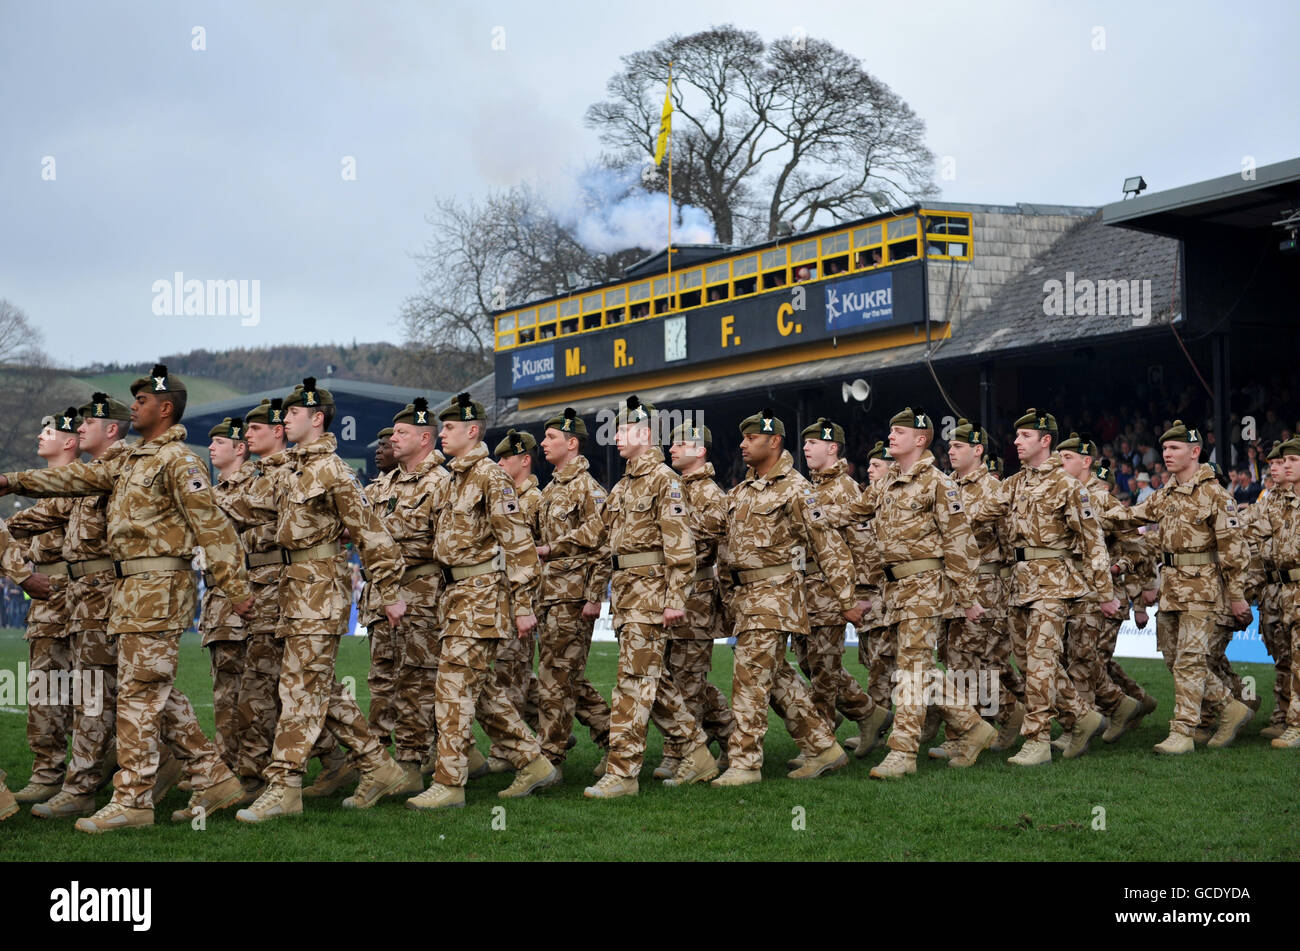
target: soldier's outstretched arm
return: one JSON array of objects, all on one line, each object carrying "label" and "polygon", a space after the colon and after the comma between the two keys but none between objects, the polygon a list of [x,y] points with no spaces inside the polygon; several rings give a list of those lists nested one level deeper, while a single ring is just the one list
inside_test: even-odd
[{"label": "soldier's outstretched arm", "polygon": [[979,548],[959,488],[949,479],[937,477],[934,481],[934,495],[932,501],[932,510],[941,534],[945,572],[956,589],[958,602],[963,609],[968,609],[979,603],[976,579],[979,561]]},{"label": "soldier's outstretched arm", "polygon": [[830,513],[833,526],[837,528],[843,528],[854,523],[864,522],[874,517],[880,501],[881,490],[879,485],[874,482],[864,487],[857,499],[847,504],[838,506]]},{"label": "soldier's outstretched arm", "polygon": [[1066,521],[1081,540],[1082,571],[1092,590],[1104,602],[1114,601],[1110,557],[1106,547],[1103,529],[1094,509],[1091,495],[1080,485],[1076,484],[1071,487],[1069,499],[1065,508]]},{"label": "soldier's outstretched arm", "polygon": [[991,522],[1010,514],[1013,491],[1011,480],[996,481],[988,491],[981,494],[979,498],[971,500],[965,506],[966,519],[970,525]]},{"label": "soldier's outstretched arm", "polygon": [[[598,604],[604,600],[609,584],[612,572],[612,564],[607,544],[603,544],[597,551],[597,556],[589,560],[583,595],[585,601],[590,604]],[[605,496],[603,487],[599,496],[588,492],[583,499],[584,522],[591,521],[603,526],[601,511]]]},{"label": "soldier's outstretched arm", "polygon": [[340,467],[331,468],[327,486],[340,520],[348,531],[351,540],[357,547],[368,576],[379,596],[381,605],[389,606],[399,601],[397,587],[404,565],[399,547],[355,478],[341,471],[347,465],[340,460]]},{"label": "soldier's outstretched arm", "polygon": [[1212,515],[1214,532],[1227,600],[1241,604],[1245,601],[1246,577],[1250,562],[1250,551],[1236,511],[1235,503],[1225,490],[1220,489],[1215,495],[1215,508]]},{"label": "soldier's outstretched arm", "polygon": [[193,532],[197,545],[203,548],[207,568],[212,574],[216,585],[234,604],[242,604],[252,596],[244,560],[244,553],[233,524],[218,505],[204,470],[194,464],[194,460],[178,454],[171,459],[164,470],[173,501]]},{"label": "soldier's outstretched arm", "polygon": [[60,510],[47,502],[41,502],[13,514],[8,521],[8,527],[11,535],[15,538],[27,538],[45,532],[63,528],[68,521],[68,513]]},{"label": "soldier's outstretched arm", "polygon": [[[540,578],[540,566],[533,537],[508,476],[498,467],[494,467],[484,489],[484,498],[490,529],[505,556],[507,577],[513,614],[516,618],[534,615],[533,600]],[[509,496],[502,491],[507,487],[512,492]]]},{"label": "soldier's outstretched arm", "polygon": [[559,536],[550,543],[550,557],[562,557],[576,555],[587,551],[599,549],[607,544],[606,507],[602,504],[584,508],[584,519],[579,525]]},{"label": "soldier's outstretched arm", "polygon": [[9,531],[5,521],[0,519],[0,571],[20,586],[32,575],[32,571],[28,569],[22,546],[17,543]]},{"label": "soldier's outstretched arm", "polygon": [[806,493],[792,500],[790,504],[793,509],[791,513],[803,525],[804,535],[813,550],[816,560],[837,600],[842,612],[852,612],[856,607],[855,587],[856,569],[848,547],[809,487]]},{"label": "soldier's outstretched arm", "polygon": [[0,495],[10,493],[34,497],[65,496],[74,497],[95,494],[107,494],[113,492],[115,467],[94,465],[78,461],[67,465],[8,473],[0,477]]},{"label": "soldier's outstretched arm", "polygon": [[665,608],[684,612],[686,600],[689,596],[695,570],[695,541],[688,522],[689,516],[683,488],[679,482],[664,482],[657,500],[657,520],[663,541],[667,594]]}]

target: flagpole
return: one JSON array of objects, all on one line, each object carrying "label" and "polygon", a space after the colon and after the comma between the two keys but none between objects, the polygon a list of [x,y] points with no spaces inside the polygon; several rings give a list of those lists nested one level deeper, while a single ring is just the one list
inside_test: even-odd
[{"label": "flagpole", "polygon": [[[669,205],[667,258],[669,290],[669,312],[673,312],[676,298],[672,281],[672,240],[673,206],[671,125],[668,134],[667,148],[668,166],[668,191]],[[668,94],[671,95],[671,72],[673,64],[670,60],[668,76]]]}]

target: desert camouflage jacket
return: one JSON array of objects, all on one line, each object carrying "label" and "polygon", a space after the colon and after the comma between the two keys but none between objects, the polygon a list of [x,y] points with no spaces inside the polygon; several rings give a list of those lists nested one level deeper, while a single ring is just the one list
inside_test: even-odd
[{"label": "desert camouflage jacket", "polygon": [[542,490],[537,516],[539,545],[549,545],[551,550],[548,560],[542,565],[540,603],[584,601],[598,603],[604,600],[611,573],[609,552],[604,540],[603,508],[608,492],[590,475],[588,459],[578,455],[555,471],[549,484]]}]

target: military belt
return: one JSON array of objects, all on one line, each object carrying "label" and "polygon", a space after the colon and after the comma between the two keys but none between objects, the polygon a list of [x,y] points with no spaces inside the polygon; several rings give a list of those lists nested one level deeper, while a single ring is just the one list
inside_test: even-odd
[{"label": "military belt", "polygon": [[804,569],[806,578],[815,577],[824,577],[824,573],[818,562],[811,560],[806,560]]},{"label": "military belt", "polygon": [[485,574],[505,570],[505,560],[504,551],[498,551],[493,558],[477,564],[464,566],[451,566],[443,568],[444,579],[448,584]]},{"label": "military belt", "polygon": [[715,563],[710,563],[705,565],[697,567],[696,571],[693,577],[694,582],[706,581],[715,579],[715,575],[714,571],[715,567]]},{"label": "military belt", "polygon": [[70,577],[75,580],[79,579],[89,574],[113,569],[114,563],[112,558],[106,558],[93,559],[77,562],[72,562],[68,565]]},{"label": "military belt", "polygon": [[418,578],[440,572],[442,571],[442,567],[438,564],[434,562],[430,562],[407,567],[403,572],[399,580],[399,584],[406,584]]},{"label": "military belt", "polygon": [[981,563],[976,570],[976,574],[981,575],[996,575],[1001,576],[1003,571],[1006,570],[1000,563],[992,562],[988,563]]},{"label": "military belt", "polygon": [[1167,567],[1184,567],[1206,565],[1216,563],[1218,559],[1216,551],[1206,551],[1202,552],[1162,552],[1162,564]]},{"label": "military belt", "polygon": [[631,568],[664,564],[665,558],[662,550],[632,553],[614,556],[614,570],[623,570]]},{"label": "military belt", "polygon": [[65,561],[60,560],[47,563],[38,563],[34,564],[34,569],[38,572],[51,576],[69,576],[69,564]]},{"label": "military belt", "polygon": [[730,574],[733,584],[744,585],[755,583],[769,578],[799,570],[793,562],[768,567],[746,570],[732,570]]},{"label": "military belt", "polygon": [[271,565],[288,564],[287,551],[281,548],[276,548],[263,552],[246,554],[246,568],[251,569]]},{"label": "military belt", "polygon": [[1286,569],[1280,569],[1277,573],[1279,577],[1279,583],[1294,583],[1300,581],[1300,566]]},{"label": "military belt", "polygon": [[1282,573],[1279,571],[1271,569],[1267,569],[1265,572],[1265,583],[1269,585],[1282,584]]},{"label": "military belt", "polygon": [[1013,573],[1013,568],[1009,565],[1004,565],[1000,567],[998,574],[1000,578],[1006,579],[1011,577]]},{"label": "military belt", "polygon": [[338,554],[343,548],[337,540],[331,542],[323,543],[306,549],[296,550],[286,550],[285,555],[286,564],[294,564],[310,560],[329,558]]},{"label": "military belt", "polygon": [[205,586],[211,588],[215,586],[215,578],[210,570],[203,570],[202,576]]},{"label": "military belt", "polygon": [[1073,556],[1073,551],[1069,549],[1027,547],[1015,549],[1015,560],[1019,562],[1034,560],[1054,558],[1068,558]]},{"label": "military belt", "polygon": [[114,569],[117,577],[123,578],[150,571],[186,571],[192,569],[191,559],[169,556],[158,556],[123,560],[114,562]]},{"label": "military belt", "polygon": [[884,566],[884,570],[887,580],[893,582],[925,571],[943,569],[943,560],[936,558],[927,558]]}]

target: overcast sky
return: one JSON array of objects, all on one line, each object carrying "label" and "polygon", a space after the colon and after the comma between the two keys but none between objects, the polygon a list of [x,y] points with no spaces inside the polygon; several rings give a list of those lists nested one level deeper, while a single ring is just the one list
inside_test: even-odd
[{"label": "overcast sky", "polygon": [[[926,123],[933,153],[954,158],[956,177],[938,181],[946,201],[1099,205],[1118,199],[1123,178],[1142,173],[1153,191],[1239,171],[1247,155],[1261,165],[1300,156],[1300,113],[1295,104],[1294,44],[1300,24],[1295,3],[1254,3],[1234,10],[1221,3],[922,3],[708,2],[600,3],[106,2],[36,3],[0,0],[0,295],[22,308],[44,332],[46,350],[68,367],[115,360],[148,361],[165,352],[295,342],[402,340],[396,314],[417,283],[416,254],[430,234],[425,218],[439,196],[470,197],[526,179],[560,194],[577,169],[601,149],[581,118],[626,54],[666,37],[729,22],[770,39],[799,29],[846,49],[906,100]],[[180,272],[188,279],[259,281],[258,324],[233,316],[156,316],[154,284]],[[343,179],[348,156],[355,158],[355,180]]]}]

